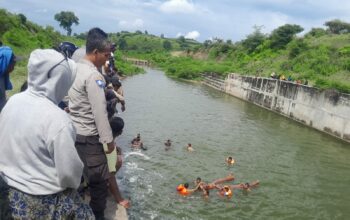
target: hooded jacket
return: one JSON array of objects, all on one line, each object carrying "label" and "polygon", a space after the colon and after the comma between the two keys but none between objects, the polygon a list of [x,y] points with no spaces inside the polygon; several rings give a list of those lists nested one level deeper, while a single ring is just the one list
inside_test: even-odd
[{"label": "hooded jacket", "polygon": [[4,108],[0,116],[0,123],[2,128],[0,131],[0,150],[1,154],[0,161],[0,171],[8,185],[26,193],[34,195],[44,195],[53,194],[64,190],[67,188],[77,188],[80,183],[83,168],[83,164],[78,155],[74,145],[76,133],[71,120],[68,114],[57,107],[57,105],[67,93],[69,89],[74,81],[76,74],[76,67],[74,61],[67,59],[61,54],[51,49],[40,50],[39,48],[31,53],[28,64],[28,89],[24,92],[12,96]]}]

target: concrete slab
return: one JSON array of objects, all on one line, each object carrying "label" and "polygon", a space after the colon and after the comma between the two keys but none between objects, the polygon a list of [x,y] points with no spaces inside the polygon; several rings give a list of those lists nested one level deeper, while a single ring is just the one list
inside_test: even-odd
[{"label": "concrete slab", "polygon": [[116,203],[111,195],[107,199],[107,204],[105,212],[105,219],[108,220],[128,220],[128,216],[126,210],[123,206],[116,204]]}]

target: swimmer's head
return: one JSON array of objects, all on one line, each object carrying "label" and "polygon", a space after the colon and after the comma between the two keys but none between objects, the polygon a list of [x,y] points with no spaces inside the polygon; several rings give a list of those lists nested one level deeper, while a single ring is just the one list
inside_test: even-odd
[{"label": "swimmer's head", "polygon": [[190,186],[189,185],[188,183],[185,183],[184,186],[186,189]]},{"label": "swimmer's head", "polygon": [[197,184],[201,182],[201,178],[199,177],[197,177],[196,182]]},{"label": "swimmer's head", "polygon": [[248,189],[250,186],[251,185],[247,182],[248,183],[244,183],[243,187],[244,189]]}]

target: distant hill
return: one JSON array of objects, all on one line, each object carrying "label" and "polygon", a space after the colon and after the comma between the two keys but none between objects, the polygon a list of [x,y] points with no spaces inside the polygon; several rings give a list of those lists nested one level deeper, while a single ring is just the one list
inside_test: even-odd
[{"label": "distant hill", "polygon": [[269,77],[273,72],[286,78],[290,77],[294,80],[300,80],[304,83],[307,82],[313,86],[323,89],[335,88],[343,92],[350,93],[350,24],[338,20],[330,21],[335,26],[330,26],[326,29],[320,28],[314,28],[308,33],[301,37],[296,35],[304,29],[297,25],[293,25],[287,24],[277,28],[269,34],[262,34],[260,30],[256,30],[245,39],[239,42],[226,41],[216,38],[212,40],[208,40],[200,44],[195,44],[191,47],[181,51],[172,51],[169,53],[160,52],[156,53],[144,54],[137,53],[132,55],[145,59],[149,59],[162,68],[170,76],[178,78],[191,79],[200,79],[200,74],[207,72],[214,72],[220,75],[224,78],[227,74],[233,72],[245,75],[252,75]]},{"label": "distant hill", "polygon": [[119,50],[127,52],[138,52],[142,53],[161,52],[173,51],[182,50],[192,50],[196,48],[201,46],[201,43],[191,39],[185,39],[184,37],[174,38],[166,38],[162,36],[157,36],[139,31],[133,33],[124,31],[121,32],[109,34],[112,41],[116,43]]},{"label": "distant hill", "polygon": [[[142,70],[133,66],[121,58],[126,57],[131,57],[150,60],[154,65],[163,69],[168,76],[192,80],[201,78],[201,73],[214,72],[223,78],[229,73],[233,72],[245,75],[252,75],[269,77],[272,72],[296,80],[307,81],[313,86],[323,89],[335,88],[343,92],[350,93],[350,24],[339,20],[325,22],[326,28],[314,28],[303,36],[298,36],[304,29],[298,25],[286,24],[275,29],[269,34],[262,34],[259,28],[239,42],[226,41],[216,38],[201,43],[194,40],[186,39],[182,36],[178,38],[167,38],[162,35],[158,36],[146,32],[137,31],[132,33],[124,31],[109,34],[111,40],[117,45],[116,64],[119,69],[126,74],[140,73]],[[27,20],[23,14],[12,14],[0,8],[0,39],[4,44],[12,47],[17,54],[28,58],[29,53],[36,48],[49,48],[63,41],[70,41],[79,46],[84,44],[86,33],[76,34],[72,37],[62,35],[50,26],[42,27]],[[20,84],[26,79],[26,61],[18,63],[15,71],[11,76],[15,85],[15,92],[18,91]]]},{"label": "distant hill", "polygon": [[[5,9],[0,9],[0,41],[5,45],[11,47],[16,55],[22,56],[24,60],[17,63],[14,71],[11,75],[11,81],[13,82],[14,88],[10,93],[10,95],[19,91],[21,85],[27,78],[27,62],[31,51],[40,48],[51,48],[58,45],[61,42],[68,41],[80,46],[85,44],[84,34],[71,37],[62,35],[52,27],[50,26],[43,27],[30,21],[22,14],[15,14],[7,12]],[[126,75],[142,72],[142,69],[136,67],[126,62],[121,59],[121,54],[116,54],[118,58],[117,63],[118,68]]]}]

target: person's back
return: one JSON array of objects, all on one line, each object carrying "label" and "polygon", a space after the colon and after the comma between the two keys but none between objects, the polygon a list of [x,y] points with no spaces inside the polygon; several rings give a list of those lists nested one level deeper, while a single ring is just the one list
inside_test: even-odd
[{"label": "person's back", "polygon": [[[72,122],[66,113],[58,108],[57,105],[67,92],[75,77],[75,63],[65,58],[59,53],[53,50],[35,50],[30,57],[28,65],[29,78],[28,83],[28,89],[24,92],[15,95],[9,100],[0,116],[0,123],[5,128],[0,130],[0,149],[2,153],[0,160],[0,170],[3,174],[4,179],[10,187],[9,197],[13,218],[18,219],[18,215],[22,213],[21,219],[39,219],[38,214],[30,212],[28,204],[36,202],[41,205],[36,206],[44,219],[52,216],[55,211],[63,211],[59,208],[72,203],[77,204],[65,210],[84,216],[88,219],[92,218],[92,210],[78,198],[75,189],[79,186],[83,165],[74,147],[75,131]],[[71,214],[64,211],[58,216],[64,218]],[[50,204],[43,205],[42,200],[47,200]],[[20,201],[23,205],[19,205],[12,200]],[[68,202],[62,205],[62,201]]]},{"label": "person's back", "polygon": [[[63,82],[68,83],[70,79],[68,76],[52,76],[52,80],[47,80],[47,76],[40,73],[40,72],[57,64],[48,62],[47,67],[41,64],[42,70],[38,63],[28,64],[30,73],[28,90],[22,93],[14,95],[9,101],[1,113],[0,122],[2,126],[6,126],[6,129],[1,129],[0,134],[1,146],[0,146],[2,154],[7,156],[0,158],[1,169],[3,169],[8,177],[9,184],[19,188],[25,192],[33,194],[40,194],[53,193],[61,190],[67,187],[77,187],[79,183],[75,181],[64,183],[57,182],[57,174],[55,170],[58,165],[64,166],[65,164],[55,164],[64,162],[68,166],[74,164],[79,165],[76,170],[70,170],[76,175],[81,173],[82,164],[74,148],[52,149],[51,147],[60,137],[67,141],[72,141],[66,145],[74,146],[74,132],[68,136],[60,131],[67,129],[74,130],[73,125],[67,114],[59,109],[56,104],[56,98],[62,96],[62,94],[55,94],[55,88],[60,85],[63,93],[65,89]],[[44,52],[40,51],[34,53],[33,63],[46,53],[52,56],[62,56],[56,52],[49,50]],[[63,157],[56,161],[47,159],[56,151],[55,157]],[[65,153],[70,155],[78,161],[66,161]],[[38,152],[41,152],[40,159],[32,160],[38,157]],[[74,65],[73,62],[67,65]],[[65,150],[68,152],[59,152]]]},{"label": "person's back", "polygon": [[[63,156],[57,162],[70,164],[76,161],[66,161],[66,158],[61,154],[76,155],[75,159],[81,163],[79,158],[74,148],[68,149],[50,149],[50,141],[59,141],[60,130],[69,128],[74,130],[73,124],[66,113],[60,109],[52,102],[43,97],[38,96],[28,91],[15,95],[9,100],[2,113],[3,117],[0,118],[1,125],[6,125],[6,129],[0,130],[0,140],[3,140],[0,148],[2,153],[5,157],[1,157],[0,161],[0,165],[8,176],[9,180],[9,184],[14,186],[25,192],[33,194],[48,194],[62,190],[66,187],[76,188],[79,184],[79,180],[76,182],[69,182],[61,185],[57,181],[56,165],[54,161],[46,158],[56,150],[66,150],[55,156]],[[77,175],[81,175],[82,170],[70,170]],[[42,158],[38,160],[32,160],[37,157],[38,152],[41,152]],[[71,141],[75,140],[75,134],[72,132]],[[19,108],[18,102],[23,106],[27,108]],[[11,164],[10,166],[2,165],[4,164]],[[74,142],[70,143],[74,146]]]}]

